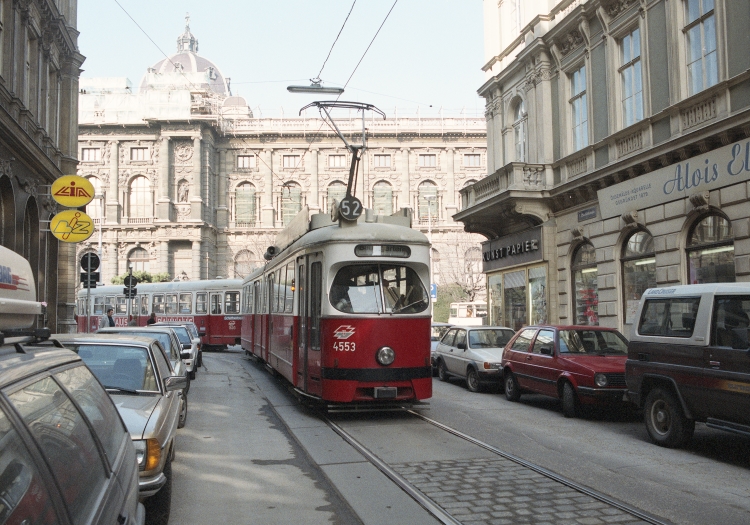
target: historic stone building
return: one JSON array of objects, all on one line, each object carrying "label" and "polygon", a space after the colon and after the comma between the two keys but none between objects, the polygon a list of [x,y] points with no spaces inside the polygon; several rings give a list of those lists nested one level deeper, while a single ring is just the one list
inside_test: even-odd
[{"label": "historic stone building", "polygon": [[49,186],[60,176],[75,173],[77,162],[77,101],[79,68],[84,60],[77,47],[77,0],[34,0],[12,1],[0,1],[0,244],[24,256],[31,263],[37,290],[37,300],[47,303],[47,320],[39,319],[39,326],[45,324],[54,332],[70,331],[75,325],[73,318],[77,280],[74,245],[59,241],[49,233],[49,221],[59,209],[50,196]]},{"label": "historic stone building", "polygon": [[638,299],[646,288],[679,284],[750,280],[750,52],[750,0],[500,0],[485,0],[486,81],[479,92],[485,98],[488,135],[488,176],[461,191],[462,207],[455,217],[470,231],[484,234],[483,263],[487,278],[491,322],[518,327],[535,322],[608,325],[629,333]]},{"label": "historic stone building", "polygon": [[[187,27],[178,40],[177,53],[149,68],[137,89],[126,79],[81,79],[78,173],[90,179],[100,196],[87,211],[101,226],[102,278],[105,283],[129,268],[168,273],[172,279],[197,279],[246,276],[260,261],[278,232],[306,205],[313,211],[328,211],[330,200],[344,197],[351,158],[343,143],[313,109],[296,118],[256,118],[242,97],[231,96],[229,82],[216,65],[198,54],[198,42]],[[458,210],[459,190],[487,174],[485,121],[474,118],[381,118],[367,114],[368,149],[362,161],[355,194],[365,206],[387,215],[405,206],[414,209],[414,222],[434,239],[434,273],[439,284],[468,278],[467,266],[480,276],[479,235],[468,234],[450,217]],[[340,115],[336,123],[351,140],[360,140],[362,121],[353,113]],[[79,249],[97,251],[99,239],[95,237]]]}]

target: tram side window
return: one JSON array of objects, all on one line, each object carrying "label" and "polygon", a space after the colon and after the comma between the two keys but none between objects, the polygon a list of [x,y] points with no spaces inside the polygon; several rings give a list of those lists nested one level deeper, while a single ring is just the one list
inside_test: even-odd
[{"label": "tram side window", "polygon": [[192,293],[180,293],[179,296],[179,314],[192,314]]},{"label": "tram side window", "polygon": [[104,297],[94,297],[94,310],[93,314],[95,315],[99,315],[100,316],[104,314]]},{"label": "tram side window", "polygon": [[254,293],[254,306],[253,313],[258,314],[263,313],[260,305],[261,297],[261,281],[257,281],[253,283]]},{"label": "tram side window", "polygon": [[114,296],[107,296],[105,300],[105,311],[109,310],[110,308],[114,310],[116,302]]},{"label": "tram side window", "polygon": [[278,305],[279,297],[279,289],[277,283],[279,282],[280,272],[278,269],[277,271],[271,274],[271,278],[269,281],[269,287],[271,291],[271,313],[275,313],[279,311]]},{"label": "tram side window", "polygon": [[165,314],[178,314],[178,309],[177,294],[166,294],[165,307]]},{"label": "tram side window", "polygon": [[124,297],[119,297],[119,295],[116,299],[117,303],[116,305],[115,312],[117,314],[126,314],[127,312],[127,299]]},{"label": "tram side window", "polygon": [[293,305],[295,284],[294,271],[294,263],[290,262],[286,268],[286,277],[284,289],[285,296],[285,300],[284,313],[293,313]]},{"label": "tram side window", "polygon": [[240,311],[240,293],[237,291],[233,291],[229,292],[225,292],[225,314],[238,314]]},{"label": "tram side window", "polygon": [[165,300],[163,294],[155,294],[153,297],[152,312],[159,314],[165,314]]},{"label": "tram side window", "polygon": [[145,296],[141,296],[140,301],[140,315],[149,315],[149,307],[148,296],[143,295]]},{"label": "tram side window", "polygon": [[207,292],[197,292],[196,295],[196,309],[195,307],[196,314],[206,314],[208,310],[207,307]]},{"label": "tram side window", "polygon": [[310,348],[313,350],[320,350],[320,326],[322,291],[322,262],[316,262],[311,265],[310,276]]},{"label": "tram side window", "polygon": [[211,295],[210,299],[211,303],[210,314],[214,315],[218,315],[222,313],[221,294],[215,293]]}]

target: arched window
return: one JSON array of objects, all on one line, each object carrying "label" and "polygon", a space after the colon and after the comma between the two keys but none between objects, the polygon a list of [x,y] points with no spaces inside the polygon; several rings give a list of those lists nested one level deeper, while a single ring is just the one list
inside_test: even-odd
[{"label": "arched window", "polygon": [[421,223],[436,222],[438,218],[438,195],[437,186],[434,182],[428,181],[423,181],[418,188],[418,218]]},{"label": "arched window", "polygon": [[[90,216],[94,221],[94,223],[99,224],[103,216],[102,198],[94,198],[86,207],[86,214]],[[95,196],[102,195],[102,184],[100,178],[91,176],[86,179],[93,185]]]},{"label": "arched window", "polygon": [[281,203],[281,218],[284,226],[288,225],[291,220],[301,211],[302,205],[302,199],[301,188],[299,184],[293,182],[285,184],[282,188]]},{"label": "arched window", "polygon": [[135,248],[129,253],[128,258],[128,266],[133,266],[133,271],[137,271],[150,272],[150,258],[149,254],[147,250],[143,248]]},{"label": "arched window", "polygon": [[393,190],[391,184],[385,181],[378,181],[373,188],[373,208],[375,213],[381,215],[389,215],[393,214]]},{"label": "arched window", "polygon": [[514,121],[513,125],[514,131],[515,155],[515,160],[518,162],[526,162],[526,123],[527,119],[524,102],[521,99],[516,106],[514,114]]},{"label": "arched window", "polygon": [[129,218],[151,218],[153,209],[151,186],[150,182],[145,176],[137,176],[131,181],[130,186],[128,208],[128,214]]},{"label": "arched window", "polygon": [[250,274],[259,264],[254,254],[249,250],[242,250],[236,255],[234,262],[234,268],[235,278],[243,278]]},{"label": "arched window", "polygon": [[256,223],[256,193],[255,186],[248,182],[243,182],[236,187],[235,194],[235,222],[237,227],[254,227]]},{"label": "arched window", "polygon": [[8,176],[0,176],[0,245],[4,246],[10,249],[14,249],[15,235],[15,209],[13,188]]},{"label": "arched window", "polygon": [[342,182],[338,181],[334,181],[328,186],[327,191],[327,209],[329,210],[334,200],[340,203],[346,195],[346,185]]},{"label": "arched window", "polygon": [[598,325],[598,297],[597,274],[596,253],[593,245],[586,243],[578,247],[573,255],[571,268],[573,277],[573,293],[574,323],[578,325]]},{"label": "arched window", "polygon": [[623,297],[623,304],[625,311],[625,323],[630,324],[634,322],[635,313],[641,297],[646,289],[656,287],[656,270],[653,239],[648,232],[640,230],[634,232],[628,237],[623,246],[622,253]]},{"label": "arched window", "polygon": [[689,235],[687,249],[690,284],[726,282],[735,282],[735,276],[734,249],[731,223],[721,215],[707,215],[694,225]]}]

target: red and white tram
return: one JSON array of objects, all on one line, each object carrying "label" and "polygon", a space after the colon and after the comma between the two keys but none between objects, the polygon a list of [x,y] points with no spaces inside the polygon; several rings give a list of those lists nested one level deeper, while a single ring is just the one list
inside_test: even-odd
[{"label": "red and white tram", "polygon": [[109,308],[113,309],[116,326],[126,326],[128,322],[128,301],[130,301],[130,312],[139,327],[146,325],[151,312],[155,313],[157,321],[189,321],[195,323],[201,336],[203,349],[224,349],[229,345],[239,344],[242,318],[240,314],[240,294],[242,279],[215,279],[210,280],[164,282],[160,283],[141,283],[137,285],[137,294],[135,298],[126,299],[123,285],[102,286],[90,290],[90,306],[86,307],[89,290],[84,289],[78,292],[77,303],[77,323],[79,332],[93,332],[98,330],[100,320]]},{"label": "red and white tram", "polygon": [[360,403],[369,405],[410,403],[432,397],[432,374],[430,362],[430,303],[426,285],[429,281],[429,242],[425,235],[410,227],[411,215],[375,216],[370,210],[357,221],[332,222],[329,215],[315,214],[310,218],[306,207],[282,234],[267,255],[268,263],[244,279],[242,299],[242,348],[262,360],[284,377],[301,393],[331,403]]}]

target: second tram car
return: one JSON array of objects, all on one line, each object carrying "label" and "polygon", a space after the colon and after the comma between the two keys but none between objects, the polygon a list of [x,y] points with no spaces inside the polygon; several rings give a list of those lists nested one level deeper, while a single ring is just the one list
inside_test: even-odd
[{"label": "second tram car", "polygon": [[426,285],[429,281],[429,242],[425,235],[411,228],[410,212],[376,217],[370,210],[358,221],[332,222],[330,216],[322,214],[309,215],[306,206],[285,231],[281,233],[267,255],[268,263],[244,279],[242,301],[242,348],[262,360],[284,377],[302,394],[330,403],[357,403],[371,405],[414,403],[432,396],[432,380],[430,357],[430,301]]},{"label": "second tram car", "polygon": [[78,332],[93,332],[99,329],[99,322],[109,308],[114,310],[114,319],[117,326],[126,326],[128,322],[128,301],[130,301],[130,312],[138,326],[145,326],[151,313],[155,313],[156,321],[189,321],[195,323],[200,334],[202,347],[205,351],[224,349],[229,345],[236,345],[240,343],[241,326],[240,299],[242,279],[213,279],[209,280],[183,281],[138,284],[136,298],[129,299],[125,298],[123,286],[108,285],[90,289],[90,302],[88,309],[86,303],[89,291],[85,289],[78,292],[77,319]]}]

